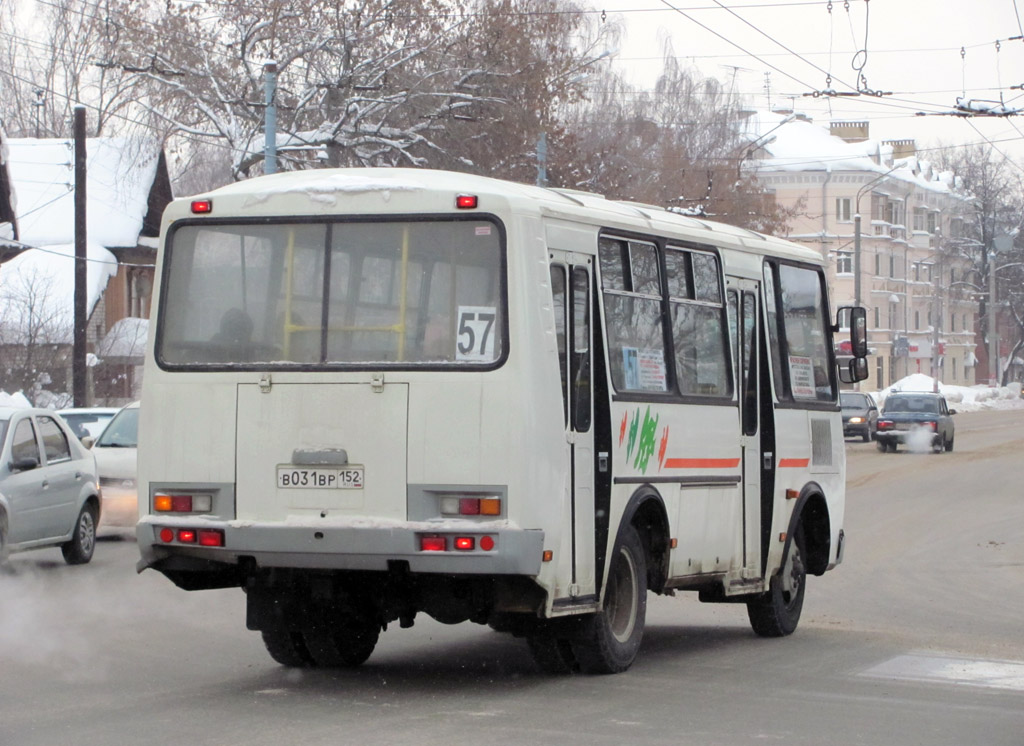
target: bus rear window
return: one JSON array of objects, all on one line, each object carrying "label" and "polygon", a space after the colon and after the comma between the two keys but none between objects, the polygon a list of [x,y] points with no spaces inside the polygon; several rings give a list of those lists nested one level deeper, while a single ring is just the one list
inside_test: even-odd
[{"label": "bus rear window", "polygon": [[482,220],[434,220],[430,221],[377,221],[270,224],[185,224],[169,236],[156,356],[161,364],[173,367],[216,367],[257,364],[261,367],[378,364],[409,365],[433,364],[487,366],[499,361],[505,349],[501,232],[496,224]]}]

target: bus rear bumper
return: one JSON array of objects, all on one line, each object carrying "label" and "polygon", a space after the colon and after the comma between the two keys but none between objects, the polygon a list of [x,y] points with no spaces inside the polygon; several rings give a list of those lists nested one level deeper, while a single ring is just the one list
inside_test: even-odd
[{"label": "bus rear bumper", "polygon": [[[173,517],[146,516],[139,521],[136,530],[141,557],[137,565],[138,571],[172,565],[181,570],[244,565],[259,568],[297,568],[301,569],[383,571],[393,562],[405,562],[412,573],[436,573],[460,575],[518,575],[535,576],[540,573],[544,543],[544,531],[494,525],[425,527],[423,523],[360,526],[346,525],[301,526],[274,522],[212,521]],[[201,530],[223,531],[223,546],[200,546],[195,540],[179,541],[180,532]],[[443,538],[443,550],[424,550],[423,538]],[[165,542],[166,528],[173,532],[173,539]],[[465,548],[456,548],[456,539],[472,539],[461,543]]]}]

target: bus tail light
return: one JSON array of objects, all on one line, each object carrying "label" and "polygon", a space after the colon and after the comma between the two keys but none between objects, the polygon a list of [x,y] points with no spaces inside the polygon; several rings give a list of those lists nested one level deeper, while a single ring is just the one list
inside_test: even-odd
[{"label": "bus tail light", "polygon": [[217,529],[200,529],[198,532],[198,542],[201,546],[210,547],[223,547],[225,543],[224,531]]},{"label": "bus tail light", "polygon": [[474,549],[476,544],[474,537],[456,537],[454,541],[454,549],[462,551],[470,551]]},{"label": "bus tail light", "polygon": [[212,495],[193,495],[154,493],[153,506],[155,512],[196,513],[210,512],[212,508]]},{"label": "bus tail light", "polygon": [[478,199],[476,195],[461,194],[456,196],[456,207],[459,209],[475,209],[478,204]]},{"label": "bus tail light", "polygon": [[221,529],[207,529],[201,528],[197,529],[185,528],[173,529],[169,527],[163,527],[158,530],[158,537],[161,542],[167,544],[177,543],[184,544],[197,544],[204,547],[225,547],[225,532]]},{"label": "bus tail light", "polygon": [[441,498],[440,509],[442,515],[477,516],[475,515],[496,516],[501,516],[501,499],[497,497],[464,497],[456,495],[448,495]]},{"label": "bus tail light", "polygon": [[420,547],[421,551],[446,551],[446,541],[444,536],[422,536],[420,539]]},{"label": "bus tail light", "polygon": [[200,199],[191,201],[191,212],[194,214],[207,214],[212,213],[213,206],[212,199]]}]

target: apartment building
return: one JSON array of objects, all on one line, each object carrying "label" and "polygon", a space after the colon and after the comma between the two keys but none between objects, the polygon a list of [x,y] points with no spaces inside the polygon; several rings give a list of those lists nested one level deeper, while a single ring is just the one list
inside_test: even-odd
[{"label": "apartment building", "polygon": [[866,389],[882,389],[912,373],[929,374],[948,384],[974,385],[977,361],[974,329],[978,305],[965,278],[969,263],[957,250],[963,229],[964,198],[955,191],[953,173],[940,173],[916,152],[914,140],[880,141],[870,139],[868,122],[833,123],[827,129],[799,115],[784,113],[753,113],[747,120],[753,154],[749,161],[760,183],[774,192],[778,205],[798,208],[798,215],[790,222],[790,239],[813,246],[829,259],[829,278],[835,306],[861,304],[869,311],[870,378],[860,385]]}]

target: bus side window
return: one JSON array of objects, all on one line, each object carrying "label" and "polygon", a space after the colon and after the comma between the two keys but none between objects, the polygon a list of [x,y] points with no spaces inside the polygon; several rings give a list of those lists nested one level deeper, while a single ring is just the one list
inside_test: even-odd
[{"label": "bus side window", "polygon": [[567,287],[566,270],[563,265],[552,265],[550,269],[554,316],[559,365],[561,377],[561,388],[563,399],[563,416],[564,424],[568,424],[567,373],[567,341],[566,326],[567,310],[566,306],[567,298]]}]

